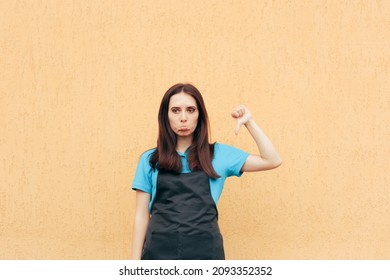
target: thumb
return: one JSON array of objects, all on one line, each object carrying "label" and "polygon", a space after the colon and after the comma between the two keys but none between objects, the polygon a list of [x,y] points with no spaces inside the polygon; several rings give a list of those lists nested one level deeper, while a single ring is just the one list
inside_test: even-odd
[{"label": "thumb", "polygon": [[241,125],[242,125],[240,121],[237,121],[236,127],[235,130],[235,134],[238,135]]}]

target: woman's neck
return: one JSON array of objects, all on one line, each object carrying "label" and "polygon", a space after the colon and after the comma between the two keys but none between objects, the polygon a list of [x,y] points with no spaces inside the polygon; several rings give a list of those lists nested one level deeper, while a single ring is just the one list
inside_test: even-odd
[{"label": "woman's neck", "polygon": [[178,137],[177,140],[176,150],[179,152],[184,153],[192,143],[193,139],[192,135],[187,137]]}]

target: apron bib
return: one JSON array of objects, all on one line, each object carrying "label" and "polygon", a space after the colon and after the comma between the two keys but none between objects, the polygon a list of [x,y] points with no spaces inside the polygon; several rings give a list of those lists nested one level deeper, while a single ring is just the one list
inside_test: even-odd
[{"label": "apron bib", "polygon": [[209,176],[203,171],[196,171],[189,173],[183,173],[179,174],[165,171],[159,171],[157,179],[157,187],[155,200],[153,206],[150,220],[147,231],[141,259],[146,260],[225,260],[222,235],[221,236],[218,224],[218,212],[210,192]]}]

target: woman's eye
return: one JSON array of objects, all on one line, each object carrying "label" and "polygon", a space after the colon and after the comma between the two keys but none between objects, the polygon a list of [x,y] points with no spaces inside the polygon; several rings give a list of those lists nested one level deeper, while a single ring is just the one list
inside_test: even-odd
[{"label": "woman's eye", "polygon": [[172,110],[173,113],[178,113],[180,111],[178,109],[174,108]]},{"label": "woman's eye", "polygon": [[193,108],[189,108],[187,111],[191,113],[192,113],[196,110]]}]

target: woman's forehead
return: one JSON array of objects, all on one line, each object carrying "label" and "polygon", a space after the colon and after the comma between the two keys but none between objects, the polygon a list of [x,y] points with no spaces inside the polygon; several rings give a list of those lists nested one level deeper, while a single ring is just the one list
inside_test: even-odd
[{"label": "woman's forehead", "polygon": [[169,107],[184,107],[195,106],[195,108],[197,104],[195,98],[188,94],[183,92],[171,96],[169,103]]}]

